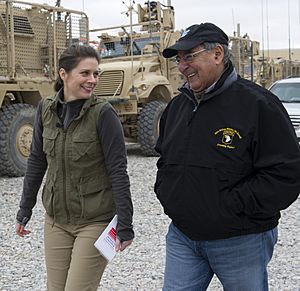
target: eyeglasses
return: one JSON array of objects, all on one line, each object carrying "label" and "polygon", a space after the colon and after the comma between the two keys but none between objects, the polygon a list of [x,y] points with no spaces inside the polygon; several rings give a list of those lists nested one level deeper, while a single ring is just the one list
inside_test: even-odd
[{"label": "eyeglasses", "polygon": [[206,49],[202,49],[198,51],[192,53],[186,54],[182,57],[178,56],[178,55],[174,57],[176,64],[178,65],[180,62],[182,60],[189,63],[192,62],[197,55],[205,51],[206,51]]}]

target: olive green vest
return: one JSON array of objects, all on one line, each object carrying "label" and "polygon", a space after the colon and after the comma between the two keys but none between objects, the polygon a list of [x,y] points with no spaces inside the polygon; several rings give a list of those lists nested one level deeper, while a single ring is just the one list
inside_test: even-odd
[{"label": "olive green vest", "polygon": [[104,221],[108,221],[113,215],[115,211],[111,186],[105,164],[104,156],[101,145],[99,141],[96,127],[99,114],[105,102],[93,96],[85,102],[78,117],[74,119],[66,130],[57,127],[58,117],[56,112],[57,104],[57,97],[50,97],[45,99],[43,103],[42,115],[43,131],[43,151],[45,152],[48,164],[48,171],[42,195],[42,201],[48,215],[54,218],[55,222],[62,223],[81,224],[89,222]]}]

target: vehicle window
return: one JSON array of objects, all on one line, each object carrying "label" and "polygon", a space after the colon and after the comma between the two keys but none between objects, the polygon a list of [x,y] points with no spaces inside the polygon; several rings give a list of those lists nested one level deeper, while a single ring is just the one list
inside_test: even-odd
[{"label": "vehicle window", "polygon": [[[113,42],[104,42],[102,46],[102,49],[100,53],[101,58],[110,58],[123,56],[127,56],[130,52],[129,47],[130,49],[130,39],[128,38],[123,38],[119,41]],[[133,54],[136,55],[141,55],[141,52],[147,44],[155,42],[159,45],[159,37],[151,37],[153,38],[133,39]]]},{"label": "vehicle window", "polygon": [[270,88],[270,90],[273,94],[277,95],[282,102],[300,102],[300,83],[278,83],[276,84]]}]

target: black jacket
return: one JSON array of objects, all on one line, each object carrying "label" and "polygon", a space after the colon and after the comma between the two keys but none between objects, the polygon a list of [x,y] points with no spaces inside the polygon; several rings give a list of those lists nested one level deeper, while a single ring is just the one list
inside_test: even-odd
[{"label": "black jacket", "polygon": [[281,210],[287,208],[298,196],[300,189],[300,151],[296,136],[288,115],[277,97],[265,89],[236,75],[231,63],[212,90],[204,95],[199,105],[186,85],[181,90],[181,94],[170,101],[160,120],[160,133],[156,149],[161,156],[156,164],[158,168],[155,191],[166,213],[180,230],[193,240],[206,240],[226,238],[239,235],[262,232],[273,228],[277,225]]}]

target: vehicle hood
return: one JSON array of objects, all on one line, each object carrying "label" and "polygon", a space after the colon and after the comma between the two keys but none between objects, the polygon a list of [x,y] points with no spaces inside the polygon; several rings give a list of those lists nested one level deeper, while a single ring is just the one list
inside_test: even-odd
[{"label": "vehicle hood", "polygon": [[300,103],[288,103],[282,102],[283,105],[287,111],[289,115],[300,115]]},{"label": "vehicle hood", "polygon": [[[126,70],[131,69],[131,61],[127,60],[122,60],[118,59],[112,60],[110,58],[110,61],[104,60],[106,61],[101,61],[100,65],[99,66],[102,71],[117,70]],[[135,71],[143,65],[145,67],[146,67],[158,64],[157,58],[153,58],[153,59],[146,61],[144,60],[143,62],[139,60],[137,60],[133,61],[133,68]]]}]

